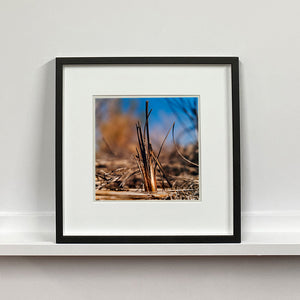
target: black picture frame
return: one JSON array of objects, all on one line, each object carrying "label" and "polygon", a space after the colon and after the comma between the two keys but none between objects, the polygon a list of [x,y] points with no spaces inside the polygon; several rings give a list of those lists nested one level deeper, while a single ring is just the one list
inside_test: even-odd
[{"label": "black picture frame", "polygon": [[[113,243],[117,244],[136,243],[217,243],[240,243],[241,239],[241,193],[240,170],[240,124],[239,101],[239,57],[63,57],[61,58],[56,58],[56,243]],[[151,64],[162,65],[174,65],[181,64],[188,65],[192,64],[211,65],[231,65],[231,71],[232,116],[232,136],[233,168],[233,235],[183,236],[83,236],[67,236],[63,234],[63,126],[63,67],[66,65],[123,65],[121,64],[131,65],[129,64],[147,65]]]}]

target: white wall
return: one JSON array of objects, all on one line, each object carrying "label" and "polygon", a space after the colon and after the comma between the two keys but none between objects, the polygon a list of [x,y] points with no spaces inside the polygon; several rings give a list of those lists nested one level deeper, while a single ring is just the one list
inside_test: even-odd
[{"label": "white wall", "polygon": [[1,127],[1,172],[0,211],[53,210],[54,180],[54,61],[55,56],[198,55],[235,55],[241,58],[241,106],[242,128],[243,209],[247,211],[258,210],[300,210],[300,187],[299,183],[300,157],[300,143],[298,138],[300,129],[300,91],[299,87],[300,71],[300,34],[299,17],[300,5],[298,1],[213,1],[176,1],[172,0],[146,1],[91,1],[24,1],[0,0],[1,66],[0,71]]},{"label": "white wall", "polygon": [[[184,55],[215,56],[230,55],[239,56],[241,60],[242,175],[243,210],[247,212],[264,211],[300,211],[300,138],[300,91],[299,87],[300,73],[300,2],[296,0],[277,1],[259,0],[248,1],[228,0],[224,1],[136,0],[132,1],[112,0],[58,1],[0,0],[0,99],[1,103],[0,132],[1,139],[0,156],[0,212],[28,212],[35,211],[48,212],[54,210],[54,60],[55,56],[119,56]],[[165,299],[169,297],[197,299],[201,294],[233,298],[237,286],[237,300],[257,293],[263,300],[271,293],[279,298],[280,293],[289,292],[292,300],[298,288],[295,282],[300,261],[296,258],[242,258],[176,258],[86,259],[41,259],[1,258],[0,263],[0,279],[1,293],[6,293],[7,299],[22,298],[21,292],[25,291],[29,298],[36,298],[39,291],[47,290],[46,300],[51,298],[51,292],[58,296],[60,291],[68,291],[73,298],[96,298],[96,292],[108,299],[110,294],[116,299],[125,293],[125,299]],[[77,285],[79,292],[74,291]]]}]

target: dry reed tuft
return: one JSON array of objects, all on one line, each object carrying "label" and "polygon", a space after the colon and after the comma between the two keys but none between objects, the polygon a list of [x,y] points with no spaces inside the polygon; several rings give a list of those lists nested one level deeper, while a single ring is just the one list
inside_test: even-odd
[{"label": "dry reed tuft", "polygon": [[156,167],[157,166],[170,187],[172,186],[165,171],[164,170],[158,158],[154,153],[151,142],[150,138],[149,129],[149,118],[152,110],[148,111],[149,102],[146,101],[145,113],[146,119],[143,132],[140,122],[137,123],[136,126],[138,142],[138,146],[136,149],[137,154],[136,155],[136,161],[144,182],[144,188],[146,192],[156,192],[157,190]]}]

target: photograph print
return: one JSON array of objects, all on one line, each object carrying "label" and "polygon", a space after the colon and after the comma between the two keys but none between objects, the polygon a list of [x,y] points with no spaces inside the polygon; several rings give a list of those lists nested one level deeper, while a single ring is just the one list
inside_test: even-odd
[{"label": "photograph print", "polygon": [[199,96],[141,96],[137,97],[127,96],[94,96],[95,112],[95,201],[134,201],[138,200],[149,201],[201,201],[200,143]]}]

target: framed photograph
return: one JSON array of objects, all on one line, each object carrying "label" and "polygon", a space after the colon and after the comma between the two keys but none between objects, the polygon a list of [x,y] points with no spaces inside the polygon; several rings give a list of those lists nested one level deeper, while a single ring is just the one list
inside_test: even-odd
[{"label": "framed photograph", "polygon": [[239,129],[239,61],[236,57],[106,57],[90,58],[56,58],[56,243],[240,243],[240,136]]}]

